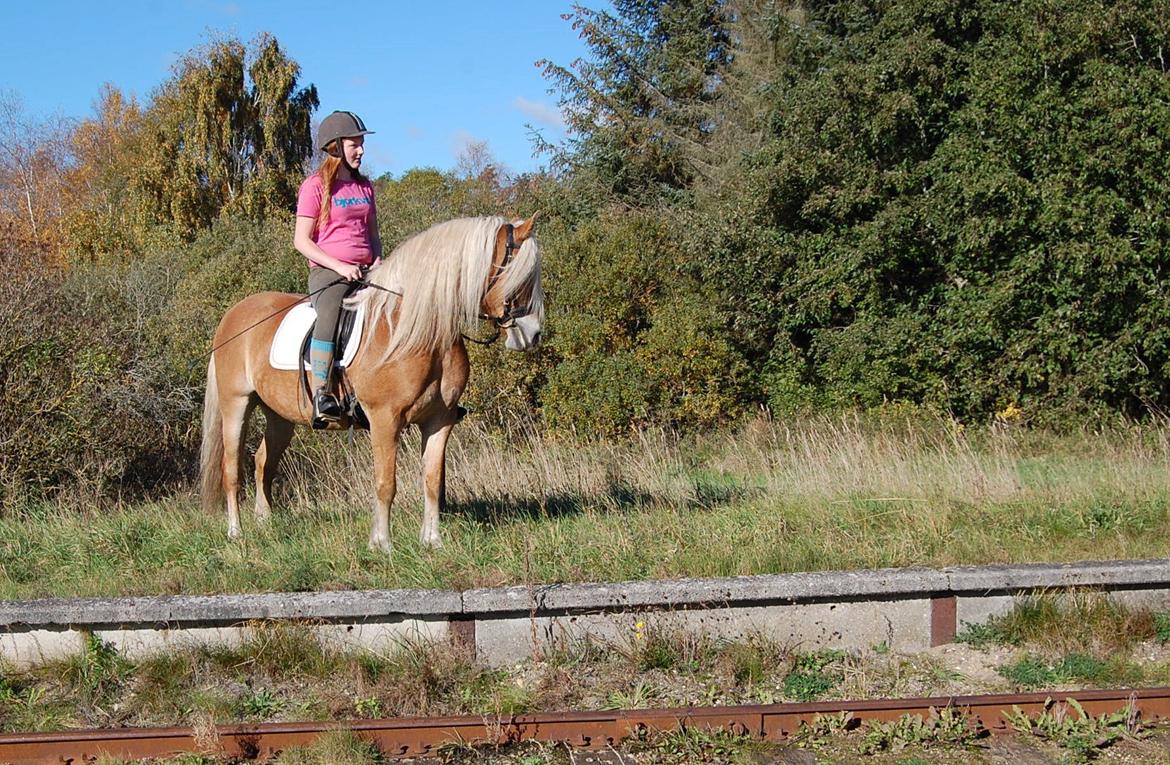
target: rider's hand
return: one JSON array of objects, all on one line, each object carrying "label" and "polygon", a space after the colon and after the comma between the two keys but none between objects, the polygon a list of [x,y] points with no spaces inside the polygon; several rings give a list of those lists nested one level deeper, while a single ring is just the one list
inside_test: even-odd
[{"label": "rider's hand", "polygon": [[340,263],[338,268],[334,269],[337,273],[348,281],[356,281],[363,278],[363,274],[361,269],[358,265],[345,263]]}]

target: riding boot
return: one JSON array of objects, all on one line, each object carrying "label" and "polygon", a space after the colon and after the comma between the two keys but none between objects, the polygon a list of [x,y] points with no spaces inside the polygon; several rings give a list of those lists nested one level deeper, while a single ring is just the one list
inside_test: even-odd
[{"label": "riding boot", "polygon": [[311,425],[315,429],[322,429],[340,420],[342,413],[342,407],[336,396],[331,390],[330,384],[334,354],[334,344],[313,339],[310,345],[310,359],[315,390],[313,398],[313,413]]}]

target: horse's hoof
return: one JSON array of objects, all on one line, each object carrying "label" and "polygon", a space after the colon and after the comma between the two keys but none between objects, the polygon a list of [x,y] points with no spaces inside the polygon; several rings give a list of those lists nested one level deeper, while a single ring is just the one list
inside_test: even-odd
[{"label": "horse's hoof", "polygon": [[380,552],[389,555],[392,551],[392,546],[389,539],[379,539],[371,538],[368,545],[370,550],[376,553]]},{"label": "horse's hoof", "polygon": [[242,539],[243,535],[241,529],[238,527],[229,527],[228,534],[229,539],[234,541],[238,541]]},{"label": "horse's hoof", "polygon": [[440,537],[437,533],[435,534],[424,534],[420,536],[420,541],[423,547],[434,549],[440,549],[444,546]]}]

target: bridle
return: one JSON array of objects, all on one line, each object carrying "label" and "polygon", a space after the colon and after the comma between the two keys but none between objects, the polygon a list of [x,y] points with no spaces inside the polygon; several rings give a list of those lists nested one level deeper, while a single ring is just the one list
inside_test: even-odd
[{"label": "bridle", "polygon": [[[528,315],[531,311],[530,306],[515,306],[509,296],[504,297],[503,311],[500,316],[494,316],[482,313],[478,316],[481,320],[491,322],[495,327],[496,331],[490,339],[485,341],[469,337],[464,334],[465,339],[483,345],[487,345],[495,341],[503,331],[510,329],[516,325],[516,320]],[[505,224],[506,236],[505,252],[502,261],[496,266],[488,280],[484,295],[490,294],[504,274],[511,263],[515,253],[519,248],[514,239],[514,226],[510,223]]]}]

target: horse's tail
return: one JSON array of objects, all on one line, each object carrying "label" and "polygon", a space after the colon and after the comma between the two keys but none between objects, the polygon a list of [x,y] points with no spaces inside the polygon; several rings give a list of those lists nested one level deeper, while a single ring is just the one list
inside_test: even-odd
[{"label": "horse's tail", "polygon": [[223,475],[223,460],[224,454],[223,431],[214,361],[213,357],[209,360],[204,402],[202,429],[202,440],[200,464],[202,501],[204,510],[208,512],[219,512],[224,498]]}]

